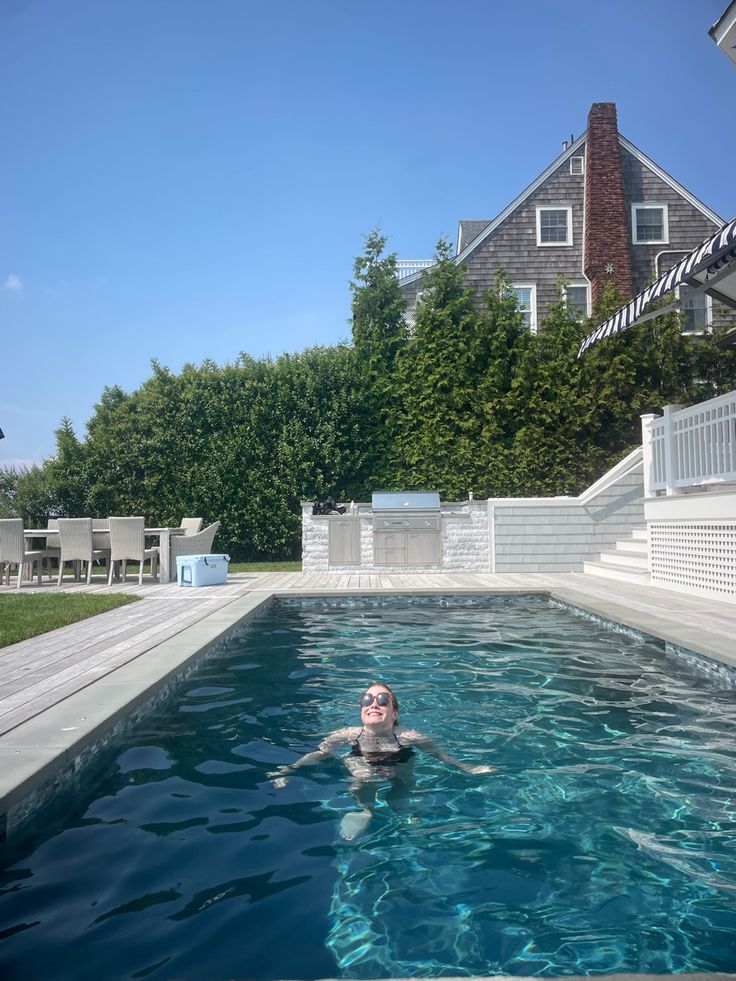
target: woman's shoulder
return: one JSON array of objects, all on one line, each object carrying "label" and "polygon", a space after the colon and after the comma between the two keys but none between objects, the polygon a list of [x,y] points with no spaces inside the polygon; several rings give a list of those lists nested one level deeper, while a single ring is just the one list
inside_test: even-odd
[{"label": "woman's shoulder", "polygon": [[412,728],[397,727],[395,731],[397,738],[405,745],[424,745],[431,744],[432,740],[424,734]]}]

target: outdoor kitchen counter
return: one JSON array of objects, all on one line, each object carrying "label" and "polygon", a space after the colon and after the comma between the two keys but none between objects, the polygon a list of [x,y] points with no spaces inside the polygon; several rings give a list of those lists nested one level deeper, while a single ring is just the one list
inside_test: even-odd
[{"label": "outdoor kitchen counter", "polygon": [[[434,509],[376,510],[366,502],[342,503],[346,513],[313,514],[313,502],[302,502],[302,553],[303,571],[310,572],[393,571],[397,572],[490,571],[490,551],[487,502],[483,500],[470,500],[466,502],[448,502]],[[399,537],[393,542],[389,537],[392,530]],[[432,532],[436,541],[431,544]]]}]

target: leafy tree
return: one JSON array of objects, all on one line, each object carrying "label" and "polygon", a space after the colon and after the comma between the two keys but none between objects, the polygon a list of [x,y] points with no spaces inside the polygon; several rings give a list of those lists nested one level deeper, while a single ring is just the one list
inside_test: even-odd
[{"label": "leafy tree", "polygon": [[27,527],[44,527],[49,516],[57,514],[55,491],[49,470],[49,463],[42,466],[34,466],[19,470],[12,502],[13,516],[21,517]]},{"label": "leafy tree", "polygon": [[398,359],[406,348],[408,340],[408,329],[405,317],[405,303],[399,288],[395,253],[385,254],[386,238],[375,229],[366,237],[364,253],[356,258],[354,264],[354,278],[351,282],[353,319],[352,326],[353,346],[356,364],[356,385],[360,398],[360,432],[364,455],[359,481],[374,489],[384,484],[391,469],[391,459],[396,439],[396,421],[401,410],[399,386],[396,372]]},{"label": "leafy tree", "polygon": [[46,468],[53,498],[51,514],[69,516],[81,516],[85,514],[85,507],[88,495],[87,449],[76,437],[70,420],[65,416],[55,434],[57,455],[46,463]]},{"label": "leafy tree", "polygon": [[0,518],[5,517],[15,517],[14,502],[15,494],[19,476],[17,470],[11,467],[0,467]]},{"label": "leafy tree", "polygon": [[474,291],[463,284],[463,269],[454,263],[449,242],[441,238],[436,248],[435,263],[423,277],[421,295],[417,307],[412,341],[404,347],[398,360],[401,401],[396,424],[396,467],[394,477],[397,485],[409,487],[433,487],[450,499],[465,496],[473,473],[481,425],[476,394],[479,364],[482,360],[482,345],[479,339],[479,318],[474,306]]},{"label": "leafy tree", "polygon": [[487,291],[476,334],[478,347],[477,410],[481,414],[482,426],[477,446],[476,469],[471,486],[477,496],[502,496],[509,493],[512,462],[511,452],[515,435],[523,421],[523,416],[518,413],[511,397],[520,369],[520,363],[533,339],[518,308],[517,300],[505,273],[500,272],[493,289]]}]

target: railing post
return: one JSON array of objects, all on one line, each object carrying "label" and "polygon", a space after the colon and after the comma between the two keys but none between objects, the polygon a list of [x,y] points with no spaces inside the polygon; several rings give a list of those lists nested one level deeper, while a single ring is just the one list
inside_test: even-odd
[{"label": "railing post", "polygon": [[658,417],[653,413],[640,415],[642,430],[643,477],[644,483],[644,495],[645,499],[651,497],[651,478],[652,456],[651,443],[652,445],[651,429],[652,421]]},{"label": "railing post", "polygon": [[664,452],[666,495],[671,496],[681,493],[673,484],[676,478],[677,460],[677,447],[674,440],[672,424],[672,418],[675,413],[681,410],[684,406],[677,404],[663,406],[664,444]]}]

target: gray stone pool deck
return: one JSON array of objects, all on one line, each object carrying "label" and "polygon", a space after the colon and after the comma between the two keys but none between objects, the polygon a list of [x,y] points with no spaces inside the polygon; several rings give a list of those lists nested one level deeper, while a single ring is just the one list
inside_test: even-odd
[{"label": "gray stone pool deck", "polygon": [[[139,587],[136,582],[108,587],[104,582],[66,586],[63,591],[124,592],[141,597],[139,602],[0,650],[0,837],[9,834],[44,800],[129,718],[166,693],[166,685],[198,661],[198,652],[279,595],[361,595],[542,594],[632,628],[700,656],[731,677],[736,669],[736,604],[580,574],[376,574],[232,573],[226,585],[195,589],[152,583]],[[46,582],[40,587],[23,588],[25,593],[44,593],[57,590]]]}]

